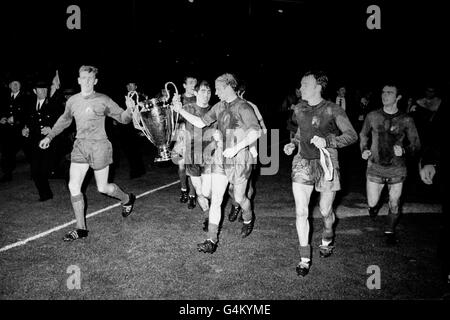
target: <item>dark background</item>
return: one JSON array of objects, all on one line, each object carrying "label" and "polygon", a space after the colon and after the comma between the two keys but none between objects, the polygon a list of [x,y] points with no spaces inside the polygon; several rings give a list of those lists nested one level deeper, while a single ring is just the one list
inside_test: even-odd
[{"label": "dark background", "polygon": [[[435,1],[410,2],[404,1],[337,1],[287,0],[283,1],[255,0],[230,1],[216,0],[112,1],[65,0],[61,1],[16,1],[1,4],[1,36],[3,56],[0,60],[0,74],[5,81],[10,74],[19,73],[25,78],[30,79],[37,74],[54,73],[54,68],[59,70],[63,87],[79,88],[76,83],[77,71],[81,64],[92,64],[100,67],[98,90],[112,95],[124,92],[126,81],[133,79],[139,81],[141,89],[152,96],[168,81],[174,81],[182,91],[181,83],[184,75],[192,73],[200,79],[214,80],[222,72],[235,72],[248,83],[248,97],[256,101],[266,115],[275,112],[286,94],[292,91],[304,71],[319,68],[328,72],[330,80],[330,90],[342,82],[352,87],[372,87],[378,92],[386,79],[396,79],[409,91],[421,91],[424,84],[431,81],[443,85],[448,84],[448,21],[444,3]],[[77,4],[81,9],[81,30],[70,30],[66,28],[67,6]],[[381,30],[369,30],[366,26],[367,6],[377,4],[381,10]]]}]

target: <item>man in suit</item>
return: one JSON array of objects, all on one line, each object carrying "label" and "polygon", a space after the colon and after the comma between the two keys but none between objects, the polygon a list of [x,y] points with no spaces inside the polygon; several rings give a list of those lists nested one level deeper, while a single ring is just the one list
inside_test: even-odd
[{"label": "man in suit", "polygon": [[40,196],[39,201],[46,201],[53,198],[53,194],[50,187],[48,179],[54,162],[55,152],[55,144],[47,149],[43,149],[39,148],[39,142],[50,132],[52,127],[62,112],[61,108],[55,103],[55,99],[50,99],[48,92],[49,84],[44,81],[38,81],[35,85],[33,91],[37,97],[29,99],[27,114],[24,118],[25,125],[22,130],[22,135],[27,138],[30,144],[31,158],[31,175]]},{"label": "man in suit", "polygon": [[0,130],[1,148],[2,157],[0,162],[3,175],[0,179],[0,182],[7,182],[12,180],[12,174],[16,166],[16,155],[21,148],[23,149],[28,161],[29,159],[29,150],[21,134],[21,130],[23,126],[24,110],[26,103],[26,95],[21,89],[21,83],[16,77],[9,82],[10,95],[6,98],[4,103],[0,106]]},{"label": "man in suit", "polygon": [[345,86],[340,86],[337,91],[336,102],[336,104],[340,106],[344,111],[347,111],[347,106],[346,93],[347,91]]}]

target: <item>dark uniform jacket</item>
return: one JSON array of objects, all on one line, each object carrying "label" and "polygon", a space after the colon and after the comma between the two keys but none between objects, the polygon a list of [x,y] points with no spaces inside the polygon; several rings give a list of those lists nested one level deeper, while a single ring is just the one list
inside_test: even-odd
[{"label": "dark uniform jacket", "polygon": [[34,141],[39,141],[46,136],[41,134],[41,128],[48,127],[52,128],[56,121],[62,113],[63,110],[61,108],[53,99],[46,98],[43,103],[39,111],[36,108],[37,102],[37,98],[35,97],[30,99],[30,101],[28,104],[27,116],[25,118],[25,124],[29,129],[29,138]]},{"label": "dark uniform jacket", "polygon": [[0,119],[5,117],[8,118],[13,117],[14,121],[12,125],[7,122],[4,126],[12,127],[18,129],[22,128],[24,123],[24,118],[26,115],[27,96],[23,91],[19,91],[15,99],[12,98],[11,93],[6,98],[0,106]]}]

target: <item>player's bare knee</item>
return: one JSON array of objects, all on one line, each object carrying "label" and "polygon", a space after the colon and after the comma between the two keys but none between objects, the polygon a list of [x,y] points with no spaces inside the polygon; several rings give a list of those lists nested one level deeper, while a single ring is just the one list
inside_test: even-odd
[{"label": "player's bare knee", "polygon": [[240,204],[242,207],[242,204],[248,199],[244,196],[246,195],[241,194],[237,195],[235,193],[234,197],[236,202]]},{"label": "player's bare knee", "polygon": [[211,197],[211,196],[210,192],[208,192],[202,191],[201,196],[207,199],[210,199]]},{"label": "player's bare knee", "polygon": [[297,208],[296,211],[296,218],[299,220],[305,220],[309,217],[308,216],[309,211],[307,207],[305,208],[301,207],[303,208]]},{"label": "player's bare knee", "polygon": [[333,214],[332,206],[326,207],[320,207],[319,210],[322,216],[326,218],[326,217],[330,217],[334,215]]},{"label": "player's bare knee", "polygon": [[81,185],[77,184],[79,183],[70,182],[69,181],[68,186],[70,193],[72,196],[77,195],[81,193]]},{"label": "player's bare knee", "polygon": [[222,203],[222,199],[214,199],[214,197],[211,201],[211,208],[220,208]]},{"label": "player's bare knee", "polygon": [[389,208],[392,213],[397,213],[399,209],[399,199],[391,199],[389,202]]},{"label": "player's bare knee", "polygon": [[102,193],[103,194],[108,194],[109,192],[107,185],[97,185],[97,188],[98,192]]}]

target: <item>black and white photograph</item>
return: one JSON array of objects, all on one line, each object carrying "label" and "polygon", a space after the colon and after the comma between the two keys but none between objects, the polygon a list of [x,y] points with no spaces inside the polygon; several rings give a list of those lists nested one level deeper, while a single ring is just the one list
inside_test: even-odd
[{"label": "black and white photograph", "polygon": [[445,185],[447,178],[444,152],[448,147],[447,121],[450,95],[449,20],[444,1],[206,0],[29,1],[15,0],[0,3],[2,54],[0,58],[0,300],[141,300],[164,303],[164,318],[281,318],[283,300],[293,311],[312,301],[446,301],[450,300],[450,221]]}]

